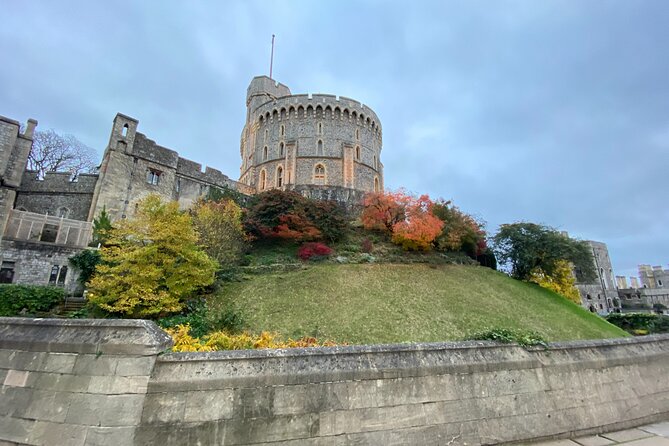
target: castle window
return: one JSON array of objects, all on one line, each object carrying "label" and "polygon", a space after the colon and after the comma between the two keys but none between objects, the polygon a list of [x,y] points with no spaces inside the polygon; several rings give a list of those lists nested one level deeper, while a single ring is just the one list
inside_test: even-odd
[{"label": "castle window", "polygon": [[276,177],[276,186],[278,187],[282,187],[283,185],[283,170],[282,166],[278,166],[277,168]]},{"label": "castle window", "polygon": [[377,170],[378,169],[377,164],[377,159],[376,155],[374,155],[373,160],[373,165],[375,170]]},{"label": "castle window", "polygon": [[320,164],[317,164],[314,169],[314,184],[325,184],[325,169],[324,165]]},{"label": "castle window", "polygon": [[57,237],[59,228],[58,225],[49,224],[45,224],[42,229],[40,236],[40,241],[52,243],[56,242]]},{"label": "castle window", "polygon": [[128,124],[124,124],[123,128],[122,129],[122,136],[125,137],[127,136],[128,132]]},{"label": "castle window", "polygon": [[61,218],[67,218],[69,213],[69,209],[65,207],[59,207],[57,211],[57,216]]},{"label": "castle window", "polygon": [[15,262],[7,261],[2,261],[0,268],[0,283],[12,283],[15,271]]},{"label": "castle window", "polygon": [[177,178],[175,186],[176,192],[179,193],[181,188],[181,185],[180,180],[181,179]]},{"label": "castle window", "polygon": [[280,156],[284,156],[284,144],[282,141],[279,145],[279,154]]},{"label": "castle window", "polygon": [[267,141],[268,137],[268,131],[269,130],[265,129],[264,136],[264,140]]},{"label": "castle window", "polygon": [[261,190],[265,190],[266,184],[266,171],[264,170],[262,170],[260,174],[260,188]]},{"label": "castle window", "polygon": [[146,182],[155,186],[157,186],[160,181],[160,176],[161,172],[158,170],[150,169],[146,171]]},{"label": "castle window", "polygon": [[263,149],[263,160],[267,160],[268,158],[268,148],[266,145]]},{"label": "castle window", "polygon": [[322,123],[319,122],[318,125],[318,134],[322,134]]},{"label": "castle window", "polygon": [[658,279],[657,282],[658,287],[663,287],[663,283],[662,280]]},{"label": "castle window", "polygon": [[319,140],[317,145],[318,155],[323,155],[323,144],[322,140]]},{"label": "castle window", "polygon": [[360,138],[360,136],[359,129],[356,129],[355,134],[356,140],[359,140]]},{"label": "castle window", "polygon": [[281,136],[285,136],[285,127],[286,126],[282,125],[281,124],[280,131]]},{"label": "castle window", "polygon": [[56,284],[59,272],[59,268],[60,269],[58,265],[53,265],[50,273],[49,284]]},{"label": "castle window", "polygon": [[358,146],[356,146],[355,151],[355,156],[356,160],[360,160],[360,147]]},{"label": "castle window", "polygon": [[375,177],[374,180],[374,192],[379,192],[380,188],[379,181],[378,177]]}]

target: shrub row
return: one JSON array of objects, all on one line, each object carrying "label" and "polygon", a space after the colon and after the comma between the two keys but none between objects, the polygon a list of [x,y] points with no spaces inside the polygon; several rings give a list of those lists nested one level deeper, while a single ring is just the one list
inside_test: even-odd
[{"label": "shrub row", "polygon": [[38,286],[7,284],[2,284],[0,287],[0,316],[4,317],[22,315],[34,315],[41,312],[48,312],[64,300],[64,290],[58,287]]}]

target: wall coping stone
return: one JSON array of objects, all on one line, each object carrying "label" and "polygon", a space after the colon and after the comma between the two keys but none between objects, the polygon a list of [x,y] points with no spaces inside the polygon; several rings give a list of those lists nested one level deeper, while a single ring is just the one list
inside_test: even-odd
[{"label": "wall coping stone", "polygon": [[170,348],[173,344],[171,337],[151,321],[143,320],[97,319],[54,319],[32,318],[0,318],[0,349],[14,349],[28,351],[125,355],[138,355],[145,356],[156,355]]},{"label": "wall coping stone", "polygon": [[[234,359],[251,359],[328,356],[341,355],[355,355],[375,353],[418,352],[437,352],[447,350],[451,351],[477,349],[498,349],[521,348],[517,343],[502,344],[491,341],[456,341],[454,342],[420,343],[388,344],[320,347],[277,349],[236,350],[208,352],[181,352],[169,353],[161,356],[161,362],[180,361],[204,361]],[[653,343],[660,341],[669,341],[669,334],[661,334],[636,337],[618,338],[594,340],[567,341],[550,343],[546,346],[528,346],[523,349],[530,351],[549,351],[587,349],[596,347],[619,346]]]}]

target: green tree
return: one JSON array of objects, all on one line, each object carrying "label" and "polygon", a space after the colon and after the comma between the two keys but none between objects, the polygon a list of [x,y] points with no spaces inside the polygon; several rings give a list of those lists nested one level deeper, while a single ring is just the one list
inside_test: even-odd
[{"label": "green tree", "polygon": [[499,264],[504,266],[514,278],[521,280],[530,280],[533,271],[541,270],[542,274],[553,277],[560,266],[560,261],[569,261],[578,272],[578,280],[584,282],[592,281],[596,276],[591,250],[585,242],[573,239],[555,229],[542,225],[526,222],[519,222],[510,224],[503,224],[493,239],[495,255]]},{"label": "green tree", "polygon": [[112,228],[112,224],[109,216],[106,210],[106,206],[104,206],[98,217],[94,219],[93,224],[93,238],[91,244],[93,246],[104,245],[107,241],[109,237],[109,234]]},{"label": "green tree", "polygon": [[185,300],[192,296],[199,289],[213,283],[217,265],[197,244],[198,237],[189,214],[180,212],[176,202],[163,203],[157,195],[150,195],[140,203],[135,218],[121,221],[110,232],[108,242],[101,250],[102,260],[89,284],[88,301],[104,310],[127,317],[158,317],[180,311]]},{"label": "green tree", "polygon": [[215,259],[221,266],[238,263],[241,257],[247,239],[242,222],[242,210],[233,200],[223,200],[219,201],[199,201],[193,209],[193,223],[198,233],[199,244],[211,258]]},{"label": "green tree", "polygon": [[556,264],[556,266],[552,275],[548,275],[539,268],[535,268],[532,272],[529,281],[535,283],[544,288],[551,290],[577,304],[581,304],[581,300],[579,291],[575,286],[575,279],[571,265],[567,260],[559,260]]}]

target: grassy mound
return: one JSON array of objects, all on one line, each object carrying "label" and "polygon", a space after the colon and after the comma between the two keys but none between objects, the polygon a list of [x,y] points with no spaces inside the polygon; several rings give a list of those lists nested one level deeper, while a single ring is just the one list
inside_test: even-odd
[{"label": "grassy mound", "polygon": [[561,297],[537,286],[512,279],[488,268],[456,265],[396,264],[319,264],[301,270],[251,276],[242,282],[226,283],[218,297],[220,304],[232,301],[243,313],[251,331],[270,330],[287,337],[311,336],[354,344],[367,344],[458,340],[494,328],[535,331],[550,341],[620,337],[627,335],[624,331]]}]

